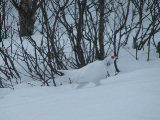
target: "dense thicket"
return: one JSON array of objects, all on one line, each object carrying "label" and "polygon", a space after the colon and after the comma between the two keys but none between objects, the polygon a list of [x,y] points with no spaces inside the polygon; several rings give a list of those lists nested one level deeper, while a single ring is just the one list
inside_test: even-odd
[{"label": "dense thicket", "polygon": [[[135,49],[135,58],[138,59],[138,51],[143,50],[147,45],[148,55],[147,61],[150,59],[150,45],[157,47],[156,36],[160,29],[160,2],[157,0],[88,0],[9,0],[0,0],[0,50],[1,61],[0,68],[0,87],[7,87],[20,82],[20,76],[22,73],[16,69],[15,65],[22,67],[29,77],[30,77],[34,80],[42,81],[42,85],[48,85],[52,84],[57,87],[57,84],[54,78],[58,75],[63,75],[62,70],[73,68],[80,68],[96,60],[103,60],[110,55],[119,56],[119,51],[129,43],[133,42],[133,49]],[[116,72],[120,71],[117,64],[118,58],[114,62]]]}]

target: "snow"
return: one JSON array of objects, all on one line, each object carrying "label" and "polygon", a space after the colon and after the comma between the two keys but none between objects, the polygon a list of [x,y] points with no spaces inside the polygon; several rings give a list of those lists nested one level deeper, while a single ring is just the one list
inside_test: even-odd
[{"label": "snow", "polygon": [[[144,47],[144,50],[138,51],[138,60],[135,60],[135,50],[131,49],[132,43],[128,43],[128,47],[120,47],[120,53],[118,57],[118,66],[120,70],[119,74],[115,76],[115,71],[112,60],[111,62],[108,58],[103,61],[95,61],[80,69],[62,71],[66,74],[64,76],[56,78],[56,82],[64,85],[56,87],[51,86],[49,87],[42,87],[40,82],[34,81],[26,76],[27,77],[23,76],[21,84],[16,85],[14,90],[9,89],[5,88],[0,88],[0,120],[160,120],[160,60],[157,53],[156,54],[155,48],[151,49],[150,57],[150,61],[147,61],[147,51],[148,47]],[[66,42],[61,44],[66,46],[65,51],[66,56],[72,56],[70,45]],[[36,33],[33,37],[36,41],[38,47],[43,36],[37,33]],[[27,41],[23,41],[24,44],[29,53],[32,53],[33,48]],[[20,72],[25,72],[17,64],[16,66]],[[156,43],[160,40],[156,33],[155,37]],[[14,42],[14,44],[20,43],[19,37]],[[9,45],[7,39],[4,43],[6,47]],[[16,10],[12,10],[13,14],[18,14]],[[64,34],[63,39],[67,41],[67,38]],[[72,21],[67,15],[67,20]],[[110,66],[107,66],[108,61],[110,61]],[[107,72],[111,76],[107,77]],[[69,80],[72,84],[67,84]],[[17,50],[16,46],[13,50]],[[14,23],[16,27],[17,22]],[[127,41],[132,42],[132,40]],[[16,21],[18,18],[14,20]]]},{"label": "snow", "polygon": [[[90,86],[79,89],[77,89],[75,84],[60,86],[62,87],[38,87],[18,88],[13,91],[6,89],[0,89],[0,112],[1,120],[54,120],[52,119],[59,120],[108,120],[159,120],[160,118],[160,82],[160,73],[159,75],[160,68],[156,67],[151,67],[151,64],[150,67],[142,69],[136,70],[126,73],[122,73],[116,76],[114,76],[101,80],[101,86]],[[93,67],[93,63],[84,68],[83,67],[84,72],[92,68],[88,67],[91,65]],[[102,68],[102,62],[96,60],[95,65],[100,65]],[[99,67],[98,69],[94,68],[99,72]]]},{"label": "snow", "polygon": [[[0,120],[67,120],[160,120],[160,60],[157,55],[155,51],[151,50],[150,61],[147,61],[147,51],[139,51],[138,56],[138,60],[135,60],[134,55],[135,51],[132,49],[126,48],[127,50],[121,48],[120,54],[118,58],[118,66],[121,72],[117,75],[115,75],[115,70],[113,64],[113,60],[110,65],[111,66],[107,66],[108,58],[103,61],[95,61],[80,69],[62,71],[66,74],[64,76],[56,78],[56,82],[60,81],[64,82],[62,86],[54,87],[43,87],[35,81],[31,80],[24,80],[28,77],[22,77],[22,84],[15,86],[15,90],[5,89],[0,88]],[[66,82],[71,81],[71,84],[64,84],[65,80]],[[107,71],[111,75],[107,78]],[[126,52],[129,51],[130,53]]]}]

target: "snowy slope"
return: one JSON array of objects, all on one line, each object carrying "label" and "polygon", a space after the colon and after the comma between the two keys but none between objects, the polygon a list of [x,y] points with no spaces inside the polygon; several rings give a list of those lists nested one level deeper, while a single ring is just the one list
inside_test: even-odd
[{"label": "snowy slope", "polygon": [[[74,84],[55,88],[53,87],[39,87],[25,88],[17,89],[0,98],[0,119],[3,120],[65,120],[160,120],[160,73],[160,68],[146,68],[148,69],[143,69],[110,77],[101,81],[102,85],[97,87],[90,87],[79,89],[75,88]],[[4,93],[4,90],[0,90],[0,94]]]},{"label": "snowy slope", "polygon": [[[106,67],[106,61],[96,61],[80,69],[74,70],[65,71],[65,76],[57,78],[57,81],[66,81],[71,80],[73,84],[69,84],[57,87],[38,87],[30,85],[25,82],[15,87],[14,91],[7,89],[0,89],[0,120],[160,120],[160,60],[157,55],[155,51],[151,51],[151,58],[149,62],[146,59],[146,52],[144,51],[138,55],[139,60],[137,62],[134,57],[135,56],[129,55],[135,53],[131,49],[127,49],[131,52],[129,53],[124,49],[122,49],[118,60],[118,66],[121,72],[118,75],[114,76],[114,68],[113,63],[110,67]],[[85,82],[89,83],[79,89],[76,89],[78,85]],[[106,74],[107,70],[110,74],[110,77],[106,78]],[[100,85],[96,86],[95,82],[99,81]],[[32,82],[33,85],[38,84],[33,82]]]}]

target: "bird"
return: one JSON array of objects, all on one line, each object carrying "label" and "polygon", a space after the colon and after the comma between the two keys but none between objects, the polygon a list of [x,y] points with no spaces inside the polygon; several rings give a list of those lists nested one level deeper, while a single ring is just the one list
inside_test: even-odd
[{"label": "bird", "polygon": [[107,73],[110,66],[110,65],[114,63],[114,61],[118,58],[115,56],[109,56],[111,57],[107,57],[106,59],[99,61],[101,60],[98,60],[83,67],[77,70],[78,73],[77,78],[75,81],[79,84],[77,88],[82,88],[89,83],[93,83],[97,86],[101,85],[100,84],[100,80],[105,79],[106,77],[106,73]]}]

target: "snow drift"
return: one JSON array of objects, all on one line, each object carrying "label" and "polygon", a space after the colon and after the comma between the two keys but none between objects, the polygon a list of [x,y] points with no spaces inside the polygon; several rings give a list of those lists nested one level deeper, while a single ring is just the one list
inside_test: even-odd
[{"label": "snow drift", "polygon": [[5,92],[5,90],[0,90],[0,93],[3,97],[0,98],[0,112],[1,120],[54,120],[52,119],[59,120],[108,120],[159,120],[160,118],[160,86],[160,73],[159,75],[160,68],[148,68],[134,71],[129,73],[122,74],[102,80],[101,83],[103,85],[96,87],[88,87],[81,89],[76,89],[74,84],[55,88],[51,87],[37,87],[18,89],[12,92],[8,93],[8,95],[1,94]]}]

